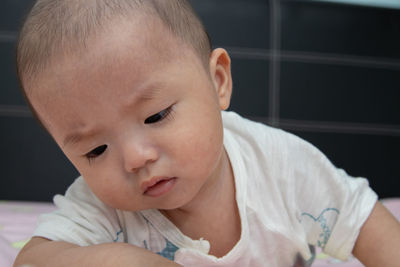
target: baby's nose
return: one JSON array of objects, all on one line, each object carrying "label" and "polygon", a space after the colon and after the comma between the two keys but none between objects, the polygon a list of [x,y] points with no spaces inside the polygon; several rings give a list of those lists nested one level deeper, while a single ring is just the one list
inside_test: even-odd
[{"label": "baby's nose", "polygon": [[143,141],[136,140],[132,141],[125,145],[123,154],[124,160],[125,170],[128,172],[135,172],[146,166],[151,163],[155,162],[158,158],[158,152],[156,147],[150,143]]}]

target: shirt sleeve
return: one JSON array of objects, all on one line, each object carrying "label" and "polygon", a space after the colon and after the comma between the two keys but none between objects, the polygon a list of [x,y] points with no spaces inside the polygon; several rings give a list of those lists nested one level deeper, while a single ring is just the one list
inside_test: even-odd
[{"label": "shirt sleeve", "polygon": [[38,224],[33,236],[37,236],[56,241],[63,241],[75,244],[80,246],[84,246],[117,241],[125,239],[120,236],[122,232],[119,224],[116,210],[103,204],[90,190],[81,176],[68,188],[65,196],[57,195],[54,198],[54,203],[58,209],[52,213],[41,215],[38,220]]},{"label": "shirt sleeve", "polygon": [[288,175],[293,186],[286,192],[291,203],[295,207],[294,211],[308,244],[320,247],[328,254],[338,259],[345,260],[350,256],[362,226],[371,212],[377,200],[377,196],[369,186],[367,179],[359,177],[351,177],[344,170],[336,168],[327,158],[327,157],[311,144],[293,135],[289,135],[288,142],[289,146],[287,156],[290,163]]}]

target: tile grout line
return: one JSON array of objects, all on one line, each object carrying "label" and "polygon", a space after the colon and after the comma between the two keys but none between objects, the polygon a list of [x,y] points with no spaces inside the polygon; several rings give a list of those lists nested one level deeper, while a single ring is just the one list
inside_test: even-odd
[{"label": "tile grout line", "polygon": [[0,105],[0,117],[33,117],[29,108],[21,105]]},{"label": "tile grout line", "polygon": [[[357,56],[341,54],[316,53],[312,52],[300,52],[279,50],[279,59],[282,61],[291,62],[316,63],[330,65],[348,65],[360,67],[370,67],[392,69],[400,69],[400,60],[391,60],[383,58],[378,58],[363,56]],[[268,60],[272,60],[272,51],[265,49],[244,48],[234,47],[226,47],[232,57],[237,58]]]},{"label": "tile grout line", "polygon": [[16,32],[0,31],[0,42],[12,42],[16,41],[17,37],[17,33]]},{"label": "tile grout line", "polygon": [[315,53],[305,52],[285,51],[281,56],[281,60],[284,61],[300,62],[309,63],[315,63],[335,65],[349,65],[362,67],[366,67],[389,68],[400,69],[400,60],[393,60],[387,59],[362,56],[347,55],[333,54]]},{"label": "tile grout line", "polygon": [[279,126],[279,96],[280,60],[280,31],[279,0],[271,0],[270,3],[271,6],[270,11],[270,23],[271,21],[270,30],[271,34],[270,45],[270,56],[269,81],[269,97],[268,101],[269,105],[269,121],[271,125],[275,126]]},{"label": "tile grout line", "polygon": [[[369,123],[357,123],[339,122],[319,121],[297,120],[291,119],[281,119],[279,127],[286,130],[293,130],[313,132],[339,133],[352,134],[382,135],[383,136],[400,136],[400,126],[396,125],[371,124]],[[269,124],[269,119],[264,117],[251,117],[251,119],[267,124]]]},{"label": "tile grout line", "polygon": [[225,46],[224,48],[228,51],[231,56],[236,58],[253,59],[271,60],[271,55],[272,54],[271,50],[267,49],[248,48],[234,47]]}]

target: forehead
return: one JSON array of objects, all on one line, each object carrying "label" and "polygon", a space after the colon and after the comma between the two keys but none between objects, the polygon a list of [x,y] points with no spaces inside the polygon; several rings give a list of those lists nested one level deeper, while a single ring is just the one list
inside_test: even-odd
[{"label": "forehead", "polygon": [[41,98],[49,93],[46,89],[56,90],[60,93],[67,93],[60,90],[61,86],[46,88],[48,84],[53,83],[67,82],[72,83],[83,78],[91,82],[96,82],[96,79],[89,79],[96,73],[101,72],[108,76],[119,72],[122,76],[124,71],[129,71],[139,78],[150,68],[154,68],[177,59],[182,54],[177,51],[183,49],[183,45],[171,34],[166,30],[164,25],[159,20],[145,17],[128,21],[124,20],[110,23],[101,33],[90,38],[84,47],[77,45],[76,49],[72,51],[69,50],[54,56],[49,66],[37,76],[33,82],[28,84],[26,90],[29,97],[42,94]]},{"label": "forehead", "polygon": [[[102,101],[102,97],[109,100],[126,97],[134,89],[140,92],[140,86],[145,87],[143,82],[156,75],[159,69],[174,63],[187,61],[201,63],[192,50],[181,42],[166,30],[162,23],[156,20],[138,19],[134,21],[114,23],[100,35],[92,39],[84,53],[78,53],[64,56],[56,60],[54,64],[39,76],[35,85],[28,96],[44,124],[51,127],[54,115],[67,112],[73,113],[79,108],[74,106],[83,105],[81,98],[91,102],[86,105],[96,105],[96,101]],[[74,116],[65,116],[65,124],[75,128],[81,125],[78,114]],[[111,88],[118,88],[118,90],[108,90]]]},{"label": "forehead", "polygon": [[[161,21],[158,17],[144,14],[138,14],[131,18],[125,18],[118,17],[114,18],[105,24],[100,26],[98,30],[94,31],[81,42],[72,40],[61,43],[56,43],[57,49],[55,54],[50,54],[49,64],[35,76],[36,84],[41,77],[49,78],[48,76],[54,75],[55,68],[59,72],[64,72],[72,69],[85,68],[87,72],[89,67],[99,66],[104,67],[113,62],[123,62],[127,56],[136,57],[135,62],[140,61],[144,62],[154,60],[149,58],[153,56],[157,58],[159,63],[181,54],[175,52],[187,46],[171,33]],[[30,87],[31,83],[26,87]],[[62,46],[62,49],[57,48]]]}]

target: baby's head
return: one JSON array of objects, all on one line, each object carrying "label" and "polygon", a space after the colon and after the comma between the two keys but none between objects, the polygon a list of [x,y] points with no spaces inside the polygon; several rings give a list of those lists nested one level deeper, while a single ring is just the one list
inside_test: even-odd
[{"label": "baby's head", "polygon": [[[21,31],[18,49],[18,70],[20,77],[26,79],[34,77],[53,62],[63,56],[68,56],[72,53],[85,53],[88,47],[89,42],[107,30],[116,31],[118,26],[111,23],[126,20],[130,21],[145,17],[160,20],[165,28],[162,30],[168,30],[187,45],[191,46],[204,63],[207,64],[211,48],[210,41],[202,24],[194,12],[187,0],[173,0],[169,1],[161,0],[89,0],[85,1],[77,0],[38,0],[32,9]],[[140,26],[144,26],[145,21],[140,21]]]},{"label": "baby's head", "polygon": [[155,208],[168,210],[188,205],[227,171],[228,160],[223,148],[223,134],[220,110],[229,107],[232,85],[229,56],[224,49],[211,50],[206,32],[186,0],[39,0],[29,15],[20,35],[17,54],[18,73],[25,94],[34,112],[65,154],[79,171],[94,193],[104,202],[116,208],[128,210]]}]

